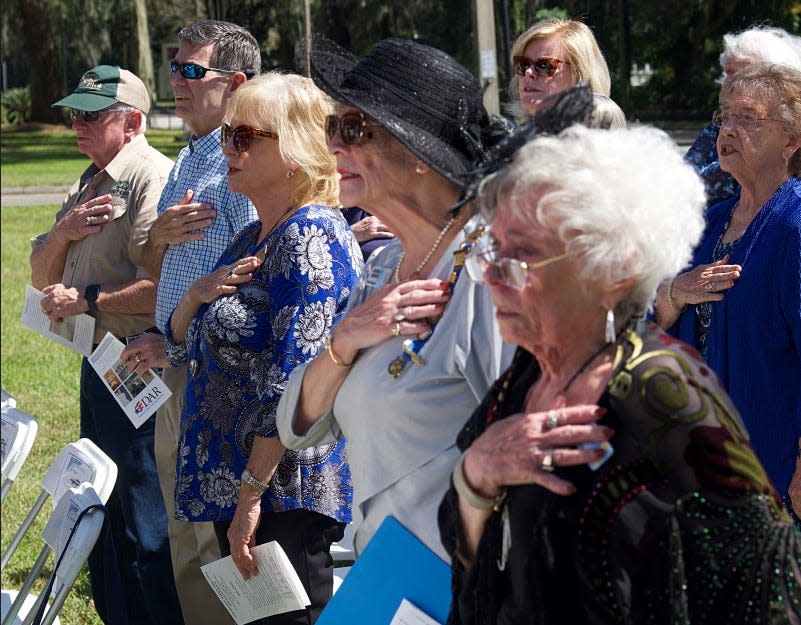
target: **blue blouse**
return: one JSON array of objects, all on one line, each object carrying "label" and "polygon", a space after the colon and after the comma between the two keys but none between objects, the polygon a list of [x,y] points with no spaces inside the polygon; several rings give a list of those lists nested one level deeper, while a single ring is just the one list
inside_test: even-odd
[{"label": "blue blouse", "polygon": [[[708,332],[707,362],[726,386],[751,436],[751,445],[782,496],[786,496],[790,480],[795,469],[798,441],[801,434],[801,179],[792,176],[765,205],[753,220],[730,256],[730,263],[742,265],[742,275],[724,295],[724,300],[711,303],[711,322]],[[706,232],[694,255],[692,266],[708,263],[736,198],[713,205],[706,214]],[[671,334],[696,347],[696,306],[688,306],[671,330]]]},{"label": "blue blouse", "polygon": [[[359,246],[341,214],[329,207],[303,206],[262,241],[257,240],[263,224],[258,220],[247,225],[235,236],[217,264],[229,264],[266,248],[265,260],[248,283],[242,284],[235,295],[221,297],[199,309],[187,330],[185,344],[176,345],[169,330],[165,336],[172,365],[189,364],[184,408],[181,417],[175,496],[175,518],[187,521],[220,521],[233,519],[238,498],[240,476],[247,463],[255,436],[276,437],[275,411],[289,374],[297,365],[312,359],[322,349],[323,339],[344,312],[350,293],[363,271]],[[351,519],[352,485],[344,441],[303,450],[287,450],[262,498],[262,510],[275,512],[304,508],[348,523]]]}]

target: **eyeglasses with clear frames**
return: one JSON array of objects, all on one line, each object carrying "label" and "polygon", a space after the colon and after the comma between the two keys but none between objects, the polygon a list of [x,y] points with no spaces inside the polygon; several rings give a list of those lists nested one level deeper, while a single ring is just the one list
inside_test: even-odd
[{"label": "eyeglasses with clear frames", "polygon": [[719,127],[729,126],[738,127],[746,131],[752,131],[761,125],[762,122],[783,122],[783,120],[769,117],[758,117],[757,115],[748,113],[740,114],[732,113],[724,111],[716,111],[713,117],[713,124]]},{"label": "eyeglasses with clear frames", "polygon": [[528,273],[568,257],[567,253],[534,262],[527,262],[512,258],[496,258],[497,243],[485,236],[476,243],[470,254],[466,258],[464,267],[470,279],[477,283],[485,281],[487,271],[492,270],[497,271],[501,282],[507,286],[519,291],[526,284]]}]

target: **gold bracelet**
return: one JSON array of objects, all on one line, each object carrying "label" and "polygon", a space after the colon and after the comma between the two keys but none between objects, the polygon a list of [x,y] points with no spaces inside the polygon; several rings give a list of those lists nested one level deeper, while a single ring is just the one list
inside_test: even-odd
[{"label": "gold bracelet", "polygon": [[507,489],[503,488],[499,494],[493,498],[485,497],[474,491],[468,484],[465,478],[463,468],[464,452],[452,471],[452,481],[456,491],[462,499],[472,507],[481,510],[493,510],[498,512],[507,494]]},{"label": "gold bracelet", "polygon": [[325,337],[324,344],[326,350],[332,362],[337,366],[343,368],[347,368],[351,367],[353,363],[347,364],[340,360],[336,355],[333,350],[332,343],[332,334],[330,334]]}]

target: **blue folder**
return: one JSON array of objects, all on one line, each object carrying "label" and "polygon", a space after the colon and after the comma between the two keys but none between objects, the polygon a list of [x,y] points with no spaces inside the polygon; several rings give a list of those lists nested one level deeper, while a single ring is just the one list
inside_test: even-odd
[{"label": "blue folder", "polygon": [[451,567],[392,517],[387,517],[383,522],[349,572],[339,588],[317,620],[317,625],[388,625],[404,598],[441,623],[446,622],[451,600]]}]

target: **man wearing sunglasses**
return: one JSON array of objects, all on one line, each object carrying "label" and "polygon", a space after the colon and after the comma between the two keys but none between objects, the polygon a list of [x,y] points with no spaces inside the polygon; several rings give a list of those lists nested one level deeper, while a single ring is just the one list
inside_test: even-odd
[{"label": "man wearing sunglasses", "polygon": [[[95,316],[94,344],[99,343],[108,331],[123,341],[154,326],[155,284],[143,264],[143,245],[155,216],[158,201],[173,162],[149,145],[144,135],[151,100],[144,83],[131,72],[103,64],[84,73],[75,91],[52,105],[69,109],[79,151],[91,158],[91,164],[70,189],[50,231],[32,239],[32,284],[45,293],[40,306],[53,321],[83,313]],[[118,478],[106,507],[110,528],[97,543],[88,560],[95,607],[105,624],[157,625],[182,623],[172,571],[168,542],[166,510],[162,500],[154,453],[155,417],[135,429],[86,358],[80,374],[80,436],[91,439],[117,464]]]},{"label": "man wearing sunglasses", "polygon": [[[261,70],[261,54],[255,38],[244,28],[227,22],[203,20],[186,25],[177,35],[181,45],[170,65],[176,112],[192,132],[189,144],[180,153],[158,204],[158,216],[150,231],[145,248],[145,264],[158,279],[156,305],[156,326],[163,331],[173,310],[194,280],[210,272],[235,233],[258,216],[247,198],[228,190],[227,161],[221,151],[220,130],[228,101],[238,87]],[[194,523],[174,519],[175,472],[180,418],[187,375],[186,367],[171,368],[166,360],[164,340],[160,335],[147,334],[129,345],[122,355],[138,368],[164,367],[164,379],[173,394],[157,413],[155,451],[161,487],[168,514],[170,545],[176,585],[185,621],[192,625],[233,625],[232,619],[210,588],[200,570],[200,566],[220,558],[219,545],[211,523]]]}]

